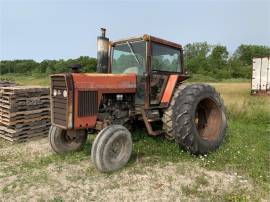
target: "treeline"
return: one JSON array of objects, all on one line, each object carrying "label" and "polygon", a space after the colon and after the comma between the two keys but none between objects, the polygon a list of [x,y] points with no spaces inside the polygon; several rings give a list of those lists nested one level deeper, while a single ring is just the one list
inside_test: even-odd
[{"label": "treeline", "polygon": [[96,60],[97,59],[86,56],[81,56],[80,58],[74,59],[62,60],[64,59],[56,60],[44,60],[40,63],[33,60],[11,60],[13,61],[8,60],[0,61],[0,75],[9,74],[23,74],[30,75],[34,73],[52,74],[53,73],[67,72],[71,70],[69,68],[71,64],[80,64],[82,67],[82,71],[85,72],[95,72],[96,70]]},{"label": "treeline", "polygon": [[270,56],[270,47],[266,46],[254,45],[240,45],[232,55],[230,55],[226,47],[221,45],[210,45],[205,42],[199,43],[187,44],[184,48],[185,52],[185,63],[187,67],[188,72],[192,74],[198,74],[211,77],[217,79],[240,78],[251,78],[252,72],[252,58],[259,57]]},{"label": "treeline", "polygon": [[[226,47],[221,45],[210,45],[206,42],[187,44],[184,48],[185,66],[187,67],[187,71],[191,74],[201,75],[211,77],[216,79],[239,78],[251,78],[252,70],[252,57],[262,57],[270,55],[270,47],[257,45],[240,45],[232,55],[230,55]],[[37,73],[49,74],[69,71],[69,66],[72,64],[81,64],[83,72],[96,72],[96,59],[86,56],[82,56],[76,59],[62,60],[45,60],[41,62],[37,62],[33,60],[18,60],[8,61],[6,60],[0,61],[0,75],[11,74],[24,74],[29,75]]]}]

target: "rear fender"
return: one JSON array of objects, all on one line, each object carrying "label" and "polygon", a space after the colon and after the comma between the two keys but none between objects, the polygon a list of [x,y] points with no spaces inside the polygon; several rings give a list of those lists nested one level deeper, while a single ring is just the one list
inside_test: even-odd
[{"label": "rear fender", "polygon": [[162,97],[160,105],[162,106],[160,107],[167,107],[169,104],[173,95],[178,79],[179,76],[177,75],[170,75],[165,89]]}]

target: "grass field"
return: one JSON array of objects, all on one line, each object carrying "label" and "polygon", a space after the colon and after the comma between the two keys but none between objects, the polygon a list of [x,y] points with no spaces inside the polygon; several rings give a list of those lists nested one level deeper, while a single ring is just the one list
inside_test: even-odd
[{"label": "grass field", "polygon": [[[80,200],[85,201],[95,200],[102,201],[106,200],[113,201],[155,201],[173,201],[177,200],[186,201],[269,201],[270,181],[270,97],[253,97],[249,95],[250,89],[250,83],[236,82],[238,83],[212,83],[221,94],[224,99],[227,110],[228,122],[228,128],[225,140],[219,150],[214,153],[203,156],[194,156],[187,153],[174,144],[161,137],[155,138],[146,136],[143,129],[134,131],[133,135],[134,147],[131,161],[123,170],[110,174],[101,174],[95,169],[90,160],[91,143],[95,137],[90,136],[87,143],[82,151],[61,156],[52,153],[48,145],[47,139],[38,140],[32,142],[13,145],[0,139],[0,201],[72,201]],[[20,84],[32,84],[31,79],[18,78]],[[44,79],[44,84],[48,81]],[[42,83],[33,83],[37,85]]]},{"label": "grass field", "polygon": [[[0,79],[4,79],[16,81],[17,84],[20,85],[38,85],[45,86],[49,85],[50,80],[48,75],[46,74],[32,74],[31,76],[27,75],[17,74],[6,74],[4,75],[0,75]],[[246,83],[250,81],[249,79],[239,79],[235,78],[229,79],[218,80],[208,76],[198,75],[193,75],[192,77],[187,80],[190,82],[204,82],[206,81],[216,83]]]},{"label": "grass field", "polygon": [[30,76],[29,75],[15,74],[8,74],[0,76],[0,79],[16,81],[17,85],[29,85],[38,86],[36,85],[44,86],[48,86],[50,81],[50,79],[48,75],[46,74],[34,74]]}]

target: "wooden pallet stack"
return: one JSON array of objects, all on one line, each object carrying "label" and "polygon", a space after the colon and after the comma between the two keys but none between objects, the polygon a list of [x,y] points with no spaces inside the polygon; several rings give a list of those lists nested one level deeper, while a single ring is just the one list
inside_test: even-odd
[{"label": "wooden pallet stack", "polygon": [[0,137],[1,137],[14,142],[19,142],[28,140],[34,138],[43,136],[47,136],[50,124],[50,107],[49,88],[43,87],[37,87],[15,86],[8,87],[0,87]]},{"label": "wooden pallet stack", "polygon": [[5,87],[16,86],[16,83],[12,81],[10,81],[0,80],[0,87]]}]

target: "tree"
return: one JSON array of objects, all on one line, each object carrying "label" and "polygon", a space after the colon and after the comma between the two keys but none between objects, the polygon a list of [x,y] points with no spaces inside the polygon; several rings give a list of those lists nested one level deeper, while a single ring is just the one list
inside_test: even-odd
[{"label": "tree", "polygon": [[211,54],[210,54],[209,58],[211,65],[212,65],[216,68],[221,69],[225,67],[226,67],[229,54],[226,47],[224,46],[219,45],[215,46],[212,50]]},{"label": "tree", "polygon": [[184,48],[184,53],[187,69],[192,73],[204,72],[208,67],[207,57],[211,49],[207,42],[203,42],[201,43],[197,43],[187,44]]},{"label": "tree", "polygon": [[252,65],[252,58],[257,57],[266,57],[270,56],[270,47],[266,46],[256,45],[243,45],[243,44],[239,46],[235,52],[234,55],[235,58],[241,61],[242,65]]},{"label": "tree", "polygon": [[252,67],[251,65],[247,66],[242,66],[241,61],[235,58],[230,58],[228,62],[229,70],[229,71],[231,75],[231,77],[236,78],[251,78],[252,72]]},{"label": "tree", "polygon": [[212,73],[213,77],[218,78],[228,78],[231,76],[229,71],[228,64],[228,58],[229,54],[226,47],[225,46],[217,45],[215,46],[214,46],[208,58],[208,63]]}]

